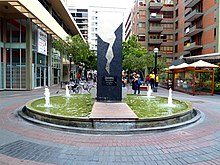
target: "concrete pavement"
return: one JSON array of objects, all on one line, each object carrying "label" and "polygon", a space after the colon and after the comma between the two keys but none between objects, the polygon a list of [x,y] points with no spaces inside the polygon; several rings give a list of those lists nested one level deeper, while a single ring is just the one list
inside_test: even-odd
[{"label": "concrete pavement", "polygon": [[[153,133],[121,135],[102,135],[80,134],[49,129],[29,123],[21,119],[17,114],[16,110],[30,100],[39,97],[43,97],[44,89],[39,89],[31,91],[0,91],[0,165],[43,165],[48,164],[67,165],[84,164],[82,165],[101,164],[124,164],[169,165],[184,165],[188,164],[199,165],[220,165],[220,95],[210,96],[194,96],[178,92],[173,92],[173,97],[183,100],[191,101],[194,107],[202,111],[204,118],[198,122],[192,125],[179,129],[170,131]],[[56,95],[56,90],[60,90],[59,95],[66,92],[59,89],[61,86],[54,86],[50,88],[51,95]],[[159,91],[154,95],[168,96],[168,90],[159,88]],[[130,88],[128,93],[131,93]]]}]

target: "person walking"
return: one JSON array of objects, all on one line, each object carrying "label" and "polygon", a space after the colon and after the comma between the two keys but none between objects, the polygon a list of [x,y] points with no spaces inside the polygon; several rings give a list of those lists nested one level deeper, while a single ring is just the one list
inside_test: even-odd
[{"label": "person walking", "polygon": [[147,87],[150,81],[150,75],[148,74],[145,78],[145,84]]},{"label": "person walking", "polygon": [[153,71],[150,75],[150,83],[152,91],[154,88],[154,85],[155,81],[154,83],[155,79],[155,75]]},{"label": "person walking", "polygon": [[123,74],[122,76],[122,87],[126,87],[127,80],[125,76]]},{"label": "person walking", "polygon": [[156,80],[155,83],[154,92],[158,92],[158,88],[159,78],[157,74],[155,80]]},{"label": "person walking", "polygon": [[142,85],[141,79],[139,74],[137,74],[137,90],[139,95],[140,93],[140,85]]},{"label": "person walking", "polygon": [[132,76],[132,90],[134,90],[134,94],[136,94],[138,86],[138,83],[137,74],[134,72]]}]

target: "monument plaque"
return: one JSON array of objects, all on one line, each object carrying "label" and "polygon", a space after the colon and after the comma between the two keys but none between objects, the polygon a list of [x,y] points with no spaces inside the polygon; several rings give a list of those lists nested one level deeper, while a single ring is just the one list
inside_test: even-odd
[{"label": "monument plaque", "polygon": [[117,76],[103,76],[102,79],[102,85],[109,86],[117,86]]}]

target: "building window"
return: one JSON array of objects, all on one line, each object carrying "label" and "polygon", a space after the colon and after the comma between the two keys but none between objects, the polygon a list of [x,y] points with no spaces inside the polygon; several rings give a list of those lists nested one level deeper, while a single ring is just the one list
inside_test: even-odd
[{"label": "building window", "polygon": [[173,42],[173,35],[171,34],[163,34],[162,36],[161,34],[161,39],[163,39],[163,42]]},{"label": "building window", "polygon": [[163,18],[173,18],[173,11],[164,11],[163,14]]},{"label": "building window", "polygon": [[216,41],[216,28],[214,28],[214,38]]},{"label": "building window", "polygon": [[157,22],[153,23],[150,23],[150,26],[161,26],[161,24]]},{"label": "building window", "polygon": [[160,51],[166,54],[170,54],[173,53],[173,46],[161,46],[160,49]]},{"label": "building window", "polygon": [[215,8],[214,15],[214,19],[215,23],[217,20],[217,16],[218,14],[216,9]]},{"label": "building window", "polygon": [[178,9],[174,12],[176,13],[176,17],[178,17]]},{"label": "building window", "polygon": [[179,52],[178,51],[178,45],[175,45],[175,53]]},{"label": "building window", "polygon": [[217,47],[218,46],[214,46],[214,53],[217,53],[218,52]]},{"label": "building window", "polygon": [[160,35],[156,34],[153,34],[149,36],[151,40],[152,39],[160,39]]},{"label": "building window", "polygon": [[139,22],[138,25],[139,28],[144,28],[146,26],[145,22]]},{"label": "building window", "polygon": [[162,0],[163,4],[166,5],[173,5],[174,3],[174,1],[172,0]]},{"label": "building window", "polygon": [[175,29],[178,29],[178,21],[176,21],[175,24]]},{"label": "building window", "polygon": [[145,35],[138,35],[138,41],[145,41]]},{"label": "building window", "polygon": [[174,28],[173,23],[165,23],[163,24],[162,25],[164,30],[173,30],[173,26]]},{"label": "building window", "polygon": [[140,12],[139,10],[139,18],[145,18],[146,16],[146,11],[141,10]]},{"label": "building window", "polygon": [[175,36],[175,41],[178,41],[178,33],[176,33]]}]

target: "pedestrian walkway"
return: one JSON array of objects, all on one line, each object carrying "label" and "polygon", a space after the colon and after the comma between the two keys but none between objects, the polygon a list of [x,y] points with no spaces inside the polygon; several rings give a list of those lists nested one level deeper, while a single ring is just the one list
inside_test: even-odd
[{"label": "pedestrian walkway", "polygon": [[[203,114],[203,119],[192,125],[176,130],[162,132],[124,135],[102,135],[80,134],[69,132],[53,130],[29,123],[21,119],[16,113],[17,109],[23,106],[28,101],[36,98],[43,97],[44,89],[39,89],[31,91],[18,91],[14,92],[8,91],[0,91],[0,165],[50,165],[54,164],[59,165],[76,165],[74,164],[91,165],[115,164],[122,165],[142,164],[151,165],[186,165],[190,164],[195,165],[220,165],[220,95],[210,96],[193,96],[178,92],[173,92],[173,97],[183,100],[191,101],[194,107],[200,110]],[[65,90],[60,90],[60,86],[54,86],[50,88],[51,95],[61,94],[65,94]],[[164,96],[168,96],[168,90],[159,88],[158,92],[152,95]],[[128,93],[132,93],[129,88]]]}]

